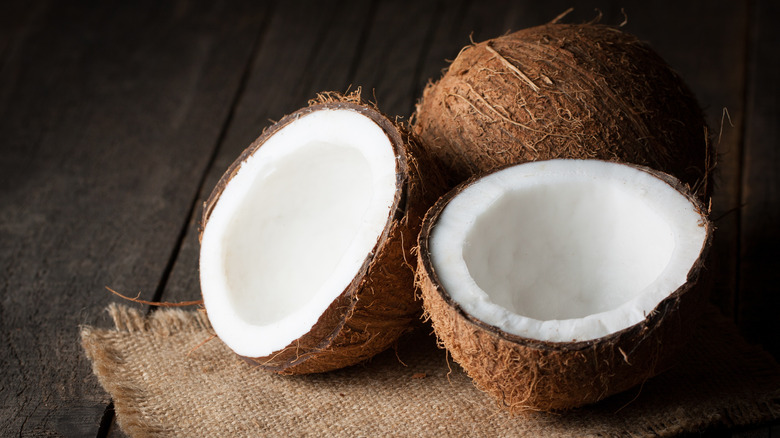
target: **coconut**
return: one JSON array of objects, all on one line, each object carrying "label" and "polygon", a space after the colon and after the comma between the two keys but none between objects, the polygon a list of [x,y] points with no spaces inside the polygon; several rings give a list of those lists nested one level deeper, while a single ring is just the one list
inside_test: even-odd
[{"label": "coconut", "polygon": [[447,172],[450,185],[456,185],[472,175],[489,171],[508,164],[559,158],[599,159],[644,165],[676,176],[704,199],[708,196],[707,182],[712,154],[704,116],[694,96],[682,80],[655,51],[635,37],[610,26],[594,24],[549,24],[523,30],[463,48],[441,78],[427,86],[414,114],[414,132]]},{"label": "coconut", "polygon": [[360,100],[359,92],[346,96],[330,93],[323,94],[309,106],[287,116],[263,132],[226,171],[204,206],[201,237],[200,278],[205,309],[216,333],[226,345],[249,362],[282,374],[300,374],[326,371],[357,363],[387,348],[419,320],[421,309],[414,296],[414,258],[409,254],[418,233],[422,216],[438,195],[434,182],[424,185],[417,167],[421,155],[402,127],[391,122],[373,106]]},{"label": "coconut", "polygon": [[557,160],[512,165],[480,178],[474,178],[444,195],[426,214],[419,239],[417,280],[421,288],[426,317],[431,320],[437,337],[478,386],[511,411],[568,409],[590,403],[635,386],[672,365],[707,298],[707,283],[700,280],[712,230],[703,205],[677,178],[645,167],[594,160]]}]

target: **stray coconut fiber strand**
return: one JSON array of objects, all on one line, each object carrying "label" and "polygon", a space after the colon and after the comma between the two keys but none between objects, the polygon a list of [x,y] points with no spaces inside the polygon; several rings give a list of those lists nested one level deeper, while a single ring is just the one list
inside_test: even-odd
[{"label": "stray coconut fiber strand", "polygon": [[512,416],[498,409],[493,399],[476,389],[464,372],[435,346],[435,339],[419,331],[401,339],[396,351],[386,351],[367,363],[328,373],[302,376],[281,376],[253,368],[236,356],[218,338],[204,343],[213,333],[203,313],[176,309],[162,309],[145,318],[142,312],[119,304],[108,307],[116,328],[81,327],[82,344],[100,382],[113,399],[120,428],[131,436],[604,436],[667,436],[725,426],[742,426],[780,419],[780,367],[764,350],[746,345],[730,322],[726,321],[714,308],[710,308],[690,345],[674,368],[633,389],[590,406],[559,414],[533,413]]}]

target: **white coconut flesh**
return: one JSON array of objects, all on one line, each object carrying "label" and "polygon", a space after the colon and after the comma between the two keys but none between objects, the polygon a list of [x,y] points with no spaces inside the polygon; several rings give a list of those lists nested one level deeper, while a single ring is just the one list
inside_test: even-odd
[{"label": "white coconut flesh", "polygon": [[393,146],[384,131],[368,117],[349,109],[328,109],[311,112],[288,124],[272,136],[246,160],[224,189],[209,217],[201,241],[200,272],[204,304],[216,334],[235,352],[246,357],[261,357],[283,348],[309,331],[328,307],[349,285],[374,247],[388,222],[396,191],[396,162]]},{"label": "white coconut flesh", "polygon": [[597,339],[641,322],[665,298],[684,284],[705,243],[706,231],[701,214],[688,198],[667,183],[636,167],[594,160],[554,160],[517,165],[486,176],[456,195],[442,211],[431,233],[429,244],[431,262],[439,281],[451,298],[473,317],[508,333],[541,341],[568,342]]}]

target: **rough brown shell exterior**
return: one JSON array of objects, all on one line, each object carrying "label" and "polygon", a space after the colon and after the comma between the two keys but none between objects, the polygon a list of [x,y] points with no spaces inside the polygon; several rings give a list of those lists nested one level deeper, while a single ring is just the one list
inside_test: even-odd
[{"label": "rough brown shell exterior", "polygon": [[470,315],[461,308],[441,285],[430,259],[429,238],[439,216],[450,200],[476,180],[472,179],[444,195],[429,211],[425,217],[419,239],[417,280],[424,303],[425,317],[431,320],[440,345],[448,350],[480,389],[492,395],[502,407],[512,412],[564,410],[592,403],[632,387],[670,367],[696,322],[707,299],[709,287],[709,276],[705,275],[704,261],[710,244],[712,227],[700,202],[674,177],[643,167],[635,166],[658,177],[688,197],[702,214],[701,226],[706,227],[707,237],[701,255],[689,272],[687,282],[667,297],[641,323],[599,339],[581,342],[564,343],[540,341],[509,334]]},{"label": "rough brown shell exterior", "polygon": [[414,285],[415,259],[410,251],[416,242],[423,214],[441,193],[443,184],[436,173],[426,173],[425,183],[418,169],[428,169],[421,151],[409,137],[405,128],[395,124],[377,110],[375,106],[362,101],[359,91],[345,96],[337,93],[322,93],[307,107],[285,117],[264,131],[262,135],[246,149],[225,173],[203,207],[202,228],[207,226],[209,216],[224,189],[243,162],[263,145],[265,141],[292,121],[311,112],[326,109],[348,109],[365,115],[383,129],[392,143],[396,157],[396,194],[387,223],[372,252],[368,254],[361,268],[351,283],[321,316],[310,331],[284,348],[265,357],[244,358],[247,362],[281,374],[301,374],[323,372],[355,364],[367,359],[391,346],[400,336],[418,323],[421,311],[420,304],[415,302]]},{"label": "rough brown shell exterior", "polygon": [[465,47],[438,81],[427,86],[416,110],[413,128],[422,143],[448,173],[449,184],[455,185],[474,175],[508,164],[559,158],[592,158],[643,165],[677,176],[704,200],[708,195],[708,183],[713,154],[703,113],[688,87],[657,53],[635,37],[610,26],[591,24],[550,24],[531,28]]}]

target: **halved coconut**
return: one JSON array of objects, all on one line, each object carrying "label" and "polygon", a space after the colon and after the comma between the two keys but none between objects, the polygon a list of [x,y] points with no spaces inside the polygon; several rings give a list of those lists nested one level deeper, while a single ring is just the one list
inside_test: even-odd
[{"label": "halved coconut", "polygon": [[216,333],[234,352],[263,367],[288,375],[325,371],[357,363],[388,347],[419,318],[419,305],[414,303],[413,268],[408,263],[424,210],[438,193],[424,191],[409,151],[412,147],[398,127],[372,107],[361,103],[358,94],[344,97],[328,94],[310,106],[287,116],[264,132],[227,171],[206,204],[202,220],[200,277],[205,308]]},{"label": "halved coconut", "polygon": [[466,183],[443,196],[426,215],[419,241],[418,280],[421,284],[425,310],[440,340],[480,388],[493,395],[512,411],[565,409],[590,403],[634,386],[667,367],[688,332],[702,303],[706,300],[706,286],[696,286],[710,238],[711,227],[701,204],[679,181],[668,175],[642,167],[595,160],[553,160],[514,165]]}]

